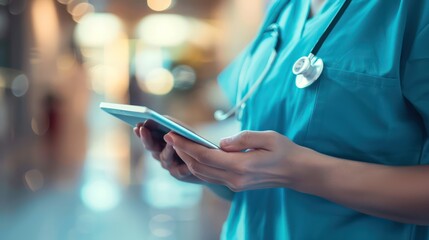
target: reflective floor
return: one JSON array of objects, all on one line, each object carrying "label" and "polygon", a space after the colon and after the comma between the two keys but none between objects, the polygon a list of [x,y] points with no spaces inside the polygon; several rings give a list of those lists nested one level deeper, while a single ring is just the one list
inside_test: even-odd
[{"label": "reflective floor", "polygon": [[0,216],[1,239],[38,239],[42,240],[57,239],[82,239],[86,240],[133,239],[218,239],[219,222],[215,223],[217,219],[212,219],[214,212],[221,218],[225,216],[219,216],[219,208],[225,207],[227,203],[215,201],[198,204],[193,206],[176,208],[154,208],[148,204],[140,201],[138,196],[133,196],[126,192],[122,194],[122,198],[114,208],[107,211],[99,211],[89,208],[82,201],[78,193],[74,192],[52,192],[41,194],[33,199],[23,203],[16,213],[9,210],[3,210]]}]

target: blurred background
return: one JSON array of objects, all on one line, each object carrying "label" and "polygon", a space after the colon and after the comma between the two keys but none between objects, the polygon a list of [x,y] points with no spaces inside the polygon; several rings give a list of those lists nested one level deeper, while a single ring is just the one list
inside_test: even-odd
[{"label": "blurred background", "polygon": [[217,239],[229,208],[228,202],[220,199],[202,186],[177,182],[144,150],[129,127],[101,111],[98,106],[101,101],[143,105],[181,120],[212,141],[235,133],[239,129],[234,120],[221,123],[213,122],[213,112],[217,109],[226,109],[230,106],[215,82],[217,75],[250,40],[257,30],[268,0],[22,0],[0,0],[0,239],[84,239]]}]

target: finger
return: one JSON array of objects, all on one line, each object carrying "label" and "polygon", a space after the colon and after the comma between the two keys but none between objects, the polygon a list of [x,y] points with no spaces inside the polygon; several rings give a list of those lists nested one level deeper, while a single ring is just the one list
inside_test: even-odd
[{"label": "finger", "polygon": [[136,126],[136,127],[133,128],[135,135],[140,138],[141,137],[140,134],[140,128],[144,125],[142,123],[138,123]]},{"label": "finger", "polygon": [[133,130],[135,135],[139,138],[140,138],[140,131],[139,127],[134,127]]},{"label": "finger", "polygon": [[[160,161],[160,152],[151,152],[152,157],[157,160]],[[162,161],[161,164],[162,166]]]},{"label": "finger", "polygon": [[234,167],[237,163],[237,159],[232,156],[234,155],[229,152],[230,156],[227,155],[227,153],[216,149],[210,149],[199,144],[189,140],[177,134],[170,132],[164,136],[165,141],[172,145],[177,150],[183,151],[201,163],[214,167],[224,169],[230,169]]},{"label": "finger", "polygon": [[175,151],[172,146],[173,145],[167,144],[166,145],[162,151],[159,156],[160,157],[160,161],[163,162],[166,168],[170,167],[174,162],[175,155]]},{"label": "finger", "polygon": [[234,151],[241,151],[251,149],[262,149],[269,150],[270,142],[274,137],[275,132],[271,131],[243,131],[234,136],[222,139],[220,143],[221,149],[229,152]]},{"label": "finger", "polygon": [[191,141],[172,132],[170,132],[164,136],[164,140],[173,146],[176,150],[179,149],[192,157],[200,162],[210,166],[215,167],[221,168],[226,167],[227,164],[222,163],[222,157],[218,156],[223,151],[209,149],[197,143]]},{"label": "finger", "polygon": [[187,177],[193,174],[191,172],[188,168],[186,164],[182,164],[180,165],[172,166],[169,170],[170,174],[174,177],[178,179],[182,179]]},{"label": "finger", "polygon": [[150,134],[150,130],[144,127],[141,127],[140,129],[140,133],[141,139],[143,144],[147,150],[157,152],[161,152],[162,150],[162,145],[154,140],[151,133]]},{"label": "finger", "polygon": [[233,173],[229,173],[224,170],[208,166],[199,162],[191,156],[181,151],[176,151],[180,158],[184,161],[191,173],[203,180],[210,182],[217,183],[225,184],[229,178],[233,175]]},{"label": "finger", "polygon": [[217,184],[223,184],[219,181],[213,180],[209,180],[208,178],[204,179],[201,177],[196,176],[191,173],[188,168],[186,164],[181,164],[180,166],[174,167],[169,169],[170,174],[175,178],[179,180],[197,183],[201,183],[199,182],[202,181]]},{"label": "finger", "polygon": [[207,183],[221,185],[226,185],[223,181],[216,179],[211,178],[197,173],[195,174],[194,175],[194,176],[203,181]]}]

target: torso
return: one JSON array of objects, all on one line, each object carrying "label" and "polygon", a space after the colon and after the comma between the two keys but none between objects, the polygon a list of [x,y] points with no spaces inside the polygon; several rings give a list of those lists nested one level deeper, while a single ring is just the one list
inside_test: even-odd
[{"label": "torso", "polygon": [[[281,28],[282,46],[270,72],[255,93],[248,101],[242,117],[242,128],[249,130],[275,130],[298,144],[331,156],[388,165],[406,165],[429,164],[429,157],[421,158],[421,152],[425,134],[421,118],[404,98],[403,83],[410,79],[402,79],[403,67],[407,60],[402,58],[409,55],[413,39],[429,22],[429,4],[425,1],[384,1],[354,0],[322,46],[318,54],[325,61],[325,68],[319,80],[305,89],[297,89],[294,82],[296,77],[290,72],[294,62],[300,57],[308,54],[344,1],[304,0],[292,0],[282,9],[283,13],[278,22]],[[323,199],[282,188],[240,192],[235,194],[228,219],[223,230],[223,239],[361,239],[428,240],[429,228],[398,223],[369,216]],[[220,84],[234,102],[237,92],[245,94],[254,83],[265,65],[264,61],[255,62],[253,69],[246,69],[247,77],[241,89],[237,91],[239,77],[244,59],[244,55],[233,63],[219,78]],[[270,46],[260,45],[260,55],[267,58],[271,50]],[[420,66],[411,77],[422,75],[427,67]],[[420,47],[416,53],[426,52],[426,43],[418,42]],[[422,92],[423,86],[415,89],[416,93]],[[278,8],[272,8],[271,14]]]}]

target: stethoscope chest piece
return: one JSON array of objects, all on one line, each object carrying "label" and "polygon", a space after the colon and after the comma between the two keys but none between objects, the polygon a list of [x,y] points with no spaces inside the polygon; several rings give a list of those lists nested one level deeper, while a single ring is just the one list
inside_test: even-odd
[{"label": "stethoscope chest piece", "polygon": [[323,70],[324,65],[323,60],[312,55],[308,56],[304,56],[300,58],[294,63],[293,68],[293,72],[296,76],[295,83],[297,88],[305,88],[309,86],[315,82],[320,76]]}]

